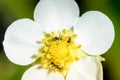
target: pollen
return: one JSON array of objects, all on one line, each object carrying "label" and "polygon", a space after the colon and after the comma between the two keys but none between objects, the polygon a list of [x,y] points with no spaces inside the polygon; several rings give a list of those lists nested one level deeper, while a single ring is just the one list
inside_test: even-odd
[{"label": "pollen", "polygon": [[[61,32],[57,33],[58,32],[54,33],[56,32],[51,32],[51,36],[43,38],[42,41],[44,45],[42,51],[43,52],[38,52],[38,55],[37,56],[39,57],[43,68],[47,68],[51,71],[55,72],[57,71],[64,75],[65,75],[65,74],[69,69],[70,65],[75,61],[78,61],[80,59],[79,56],[79,50],[81,47],[81,45],[77,45],[74,40],[76,40],[74,39],[78,36],[75,34],[74,35],[72,31],[72,35],[67,35],[71,32],[68,32],[73,30],[69,30],[63,29]],[[60,35],[56,36],[56,33]]]}]

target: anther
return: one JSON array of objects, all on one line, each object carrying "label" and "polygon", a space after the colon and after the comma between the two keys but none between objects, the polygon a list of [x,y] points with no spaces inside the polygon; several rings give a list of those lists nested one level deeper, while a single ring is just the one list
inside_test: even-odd
[{"label": "anther", "polygon": [[53,72],[56,72],[58,70],[56,69],[58,68],[54,67],[52,68]]},{"label": "anther", "polygon": [[46,43],[47,41],[44,37],[42,40],[43,43]]},{"label": "anther", "polygon": [[47,68],[48,67],[48,63],[47,65],[46,63],[42,65],[43,68]]},{"label": "anther", "polygon": [[78,45],[77,48],[81,48],[81,45]]},{"label": "anther", "polygon": [[46,52],[47,52],[49,48],[45,46],[43,50]]},{"label": "anther", "polygon": [[54,37],[55,36],[55,32],[51,32],[51,36]]},{"label": "anther", "polygon": [[47,54],[46,57],[47,59],[51,59],[51,55],[49,54]]},{"label": "anther", "polygon": [[63,29],[62,32],[63,33],[65,34],[67,32],[66,29]]},{"label": "anther", "polygon": [[39,57],[43,56],[43,53],[39,52],[37,55],[37,57]]},{"label": "anther", "polygon": [[66,66],[63,67],[64,70],[68,70],[68,67]]},{"label": "anther", "polygon": [[67,37],[65,37],[64,40],[67,41],[70,39]]},{"label": "anther", "polygon": [[77,36],[76,34],[73,34],[72,37],[73,38],[75,39]]},{"label": "anther", "polygon": [[78,61],[79,59],[79,57],[75,57],[75,60]]}]

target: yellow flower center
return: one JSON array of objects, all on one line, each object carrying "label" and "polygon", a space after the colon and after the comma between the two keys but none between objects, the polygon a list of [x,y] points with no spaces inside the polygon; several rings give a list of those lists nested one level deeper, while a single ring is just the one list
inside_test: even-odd
[{"label": "yellow flower center", "polygon": [[42,50],[43,51],[39,51],[37,57],[39,58],[40,62],[41,63],[43,68],[47,68],[51,71],[55,71],[53,72],[57,71],[61,72],[64,76],[65,75],[69,68],[72,62],[73,64],[73,62],[78,60],[80,59],[79,54],[79,50],[81,47],[81,45],[76,45],[74,40],[76,40],[74,39],[78,36],[75,34],[73,34],[72,28],[68,30],[64,29],[60,32],[59,33],[51,32],[51,34],[47,33],[44,33],[45,37],[46,38],[42,39],[42,43],[44,43],[45,44]]}]

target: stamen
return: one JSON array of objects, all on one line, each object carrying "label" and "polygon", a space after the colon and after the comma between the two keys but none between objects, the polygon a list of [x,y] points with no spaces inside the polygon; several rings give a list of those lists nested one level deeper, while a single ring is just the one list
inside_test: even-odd
[{"label": "stamen", "polygon": [[49,48],[46,46],[45,46],[43,50],[46,52],[47,52]]},{"label": "stamen", "polygon": [[58,70],[56,69],[58,68],[54,67],[52,68],[53,72],[56,72]]},{"label": "stamen", "polygon": [[55,36],[55,32],[51,32],[51,36],[54,37]]},{"label": "stamen", "polygon": [[48,66],[47,62],[46,64],[45,62],[42,66],[43,68],[47,68]]},{"label": "stamen", "polygon": [[43,43],[46,43],[47,41],[44,37],[42,40]]},{"label": "stamen", "polygon": [[47,54],[46,57],[47,59],[51,59],[51,55],[49,54]]},{"label": "stamen", "polygon": [[37,55],[37,57],[39,57],[43,56],[43,53],[39,52]]},{"label": "stamen", "polygon": [[65,34],[67,32],[66,29],[63,29],[62,32],[63,33]]},{"label": "stamen", "polygon": [[77,48],[81,48],[83,46],[79,45],[78,44]]},{"label": "stamen", "polygon": [[78,61],[80,59],[77,57],[75,57],[75,60]]},{"label": "stamen", "polygon": [[65,37],[64,40],[67,41],[70,39],[67,37]]},{"label": "stamen", "polygon": [[68,70],[68,68],[69,67],[65,66],[64,65],[63,70]]},{"label": "stamen", "polygon": [[76,34],[73,34],[72,37],[73,38],[75,39],[77,36]]}]

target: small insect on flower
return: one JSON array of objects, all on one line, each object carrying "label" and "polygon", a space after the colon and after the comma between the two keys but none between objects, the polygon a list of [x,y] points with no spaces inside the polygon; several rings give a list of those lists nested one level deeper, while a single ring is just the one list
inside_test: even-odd
[{"label": "small insect on flower", "polygon": [[114,29],[113,25],[111,21],[106,15],[101,12],[97,11],[89,11],[85,13],[81,16],[79,16],[79,9],[77,3],[73,0],[40,0],[40,1],[37,5],[34,12],[34,20],[28,19],[27,18],[18,20],[14,22],[10,25],[6,31],[3,43],[5,53],[9,60],[14,63],[20,65],[31,65],[31,69],[30,67],[24,74],[23,73],[22,80],[103,80],[103,73],[101,61],[102,61],[106,60],[102,57],[100,55],[104,54],[111,46],[113,42],[114,38]]}]

